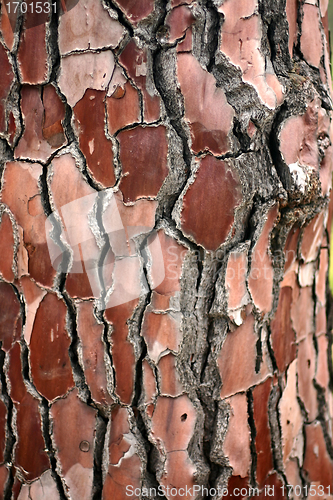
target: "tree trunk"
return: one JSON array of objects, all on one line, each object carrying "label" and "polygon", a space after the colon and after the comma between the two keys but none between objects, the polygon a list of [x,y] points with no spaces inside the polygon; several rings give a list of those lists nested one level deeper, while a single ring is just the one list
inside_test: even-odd
[{"label": "tree trunk", "polygon": [[327,283],[332,148],[330,140],[332,102],[329,63],[327,0],[299,2],[295,0],[154,0],[62,0],[58,2],[2,3],[0,55],[2,74],[0,86],[1,180],[0,231],[1,314],[0,489],[5,500],[208,498],[333,498],[332,383],[330,299]]}]

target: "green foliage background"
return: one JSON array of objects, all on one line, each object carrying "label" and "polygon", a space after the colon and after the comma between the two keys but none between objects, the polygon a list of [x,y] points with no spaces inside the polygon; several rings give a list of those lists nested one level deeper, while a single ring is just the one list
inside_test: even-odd
[{"label": "green foliage background", "polygon": [[[332,70],[333,66],[333,1],[331,0],[329,1],[328,10],[329,25],[330,35],[331,59],[331,71],[332,77],[333,79],[333,74]],[[331,292],[333,291],[333,245],[331,245],[330,248],[330,256],[329,277],[329,281]],[[333,234],[333,222],[332,220],[331,235]]]},{"label": "green foliage background", "polygon": [[333,39],[332,41],[333,33],[333,1],[331,0],[329,1],[328,10],[329,26],[330,32],[330,36],[331,54],[331,72],[332,70],[332,53],[333,53],[332,49],[332,45]]}]

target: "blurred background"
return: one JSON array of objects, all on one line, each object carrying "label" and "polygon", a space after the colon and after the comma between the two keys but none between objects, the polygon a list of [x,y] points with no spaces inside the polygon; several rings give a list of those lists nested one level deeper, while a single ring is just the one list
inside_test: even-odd
[{"label": "blurred background", "polygon": [[[332,41],[333,35],[332,36],[333,30],[333,0],[330,0],[329,3],[328,7],[329,19],[329,26],[331,35],[330,36],[331,54],[331,69],[332,67],[332,53],[333,53],[332,49],[332,45],[333,39]],[[331,71],[332,73],[332,68]]]},{"label": "blurred background", "polygon": [[[332,72],[333,64],[333,0],[330,0],[328,6],[329,27],[330,31],[330,38],[331,56],[330,61],[331,59],[331,74],[333,79],[333,70]],[[332,246],[331,244],[330,253],[330,257],[329,278],[330,288],[333,295],[333,251]],[[331,234],[333,234],[333,221],[332,223]]]}]

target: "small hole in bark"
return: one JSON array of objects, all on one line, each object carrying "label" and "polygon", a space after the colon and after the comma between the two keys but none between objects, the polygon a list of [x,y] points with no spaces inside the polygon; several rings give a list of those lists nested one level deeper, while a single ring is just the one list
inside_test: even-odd
[{"label": "small hole in bark", "polygon": [[79,447],[82,452],[88,452],[90,448],[90,443],[88,441],[84,440],[80,443]]},{"label": "small hole in bark", "polygon": [[311,360],[309,359],[307,360],[308,368],[310,368],[311,364]]},{"label": "small hole in bark", "polygon": [[126,92],[124,88],[118,85],[115,88],[115,89],[111,96],[112,98],[119,99],[123,98]]},{"label": "small hole in bark", "polygon": [[291,424],[290,423],[290,420],[287,420],[287,425]]},{"label": "small hole in bark", "polygon": [[187,418],[187,414],[185,413],[183,414],[182,414],[180,418],[181,418],[181,421],[185,421]]}]

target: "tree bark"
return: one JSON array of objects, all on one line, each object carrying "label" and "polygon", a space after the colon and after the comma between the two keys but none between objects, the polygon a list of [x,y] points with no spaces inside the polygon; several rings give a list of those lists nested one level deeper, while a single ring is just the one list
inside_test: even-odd
[{"label": "tree bark", "polygon": [[327,1],[267,0],[139,0],[70,0],[58,2],[2,3],[0,53],[2,72],[0,91],[1,198],[0,203],[0,381],[0,498],[24,500],[175,498],[333,498],[332,383],[330,296],[327,285],[332,157],[331,132],[332,97],[329,64]]}]

